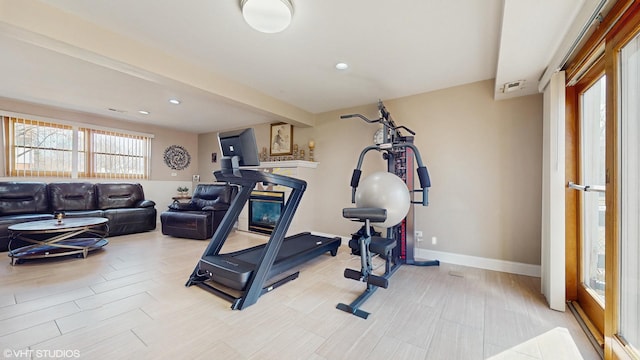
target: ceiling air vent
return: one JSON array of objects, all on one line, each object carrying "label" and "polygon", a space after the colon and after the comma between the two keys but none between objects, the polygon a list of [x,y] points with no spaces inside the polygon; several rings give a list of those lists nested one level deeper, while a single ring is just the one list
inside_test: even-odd
[{"label": "ceiling air vent", "polygon": [[524,86],[525,80],[520,80],[516,81],[510,82],[504,84],[502,88],[502,93],[507,93],[519,90],[524,88]]}]

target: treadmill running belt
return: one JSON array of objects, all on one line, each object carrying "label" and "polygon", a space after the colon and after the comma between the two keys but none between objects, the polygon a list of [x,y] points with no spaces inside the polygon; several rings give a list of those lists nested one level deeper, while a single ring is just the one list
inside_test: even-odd
[{"label": "treadmill running belt", "polygon": [[[263,253],[266,243],[254,247],[230,253],[224,254],[203,256],[198,265],[201,273],[207,274],[209,279],[237,290],[244,290]],[[315,235],[305,232],[285,238],[267,277],[269,279],[329,251],[334,257],[341,242],[341,238],[331,238]]]}]

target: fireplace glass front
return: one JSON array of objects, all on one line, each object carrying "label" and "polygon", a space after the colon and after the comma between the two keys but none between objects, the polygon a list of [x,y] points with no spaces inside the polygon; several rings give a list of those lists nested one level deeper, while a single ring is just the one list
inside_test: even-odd
[{"label": "fireplace glass front", "polygon": [[252,191],[249,202],[249,230],[252,231],[267,234],[271,234],[276,224],[280,217],[284,204],[285,192],[277,191],[259,191]]}]

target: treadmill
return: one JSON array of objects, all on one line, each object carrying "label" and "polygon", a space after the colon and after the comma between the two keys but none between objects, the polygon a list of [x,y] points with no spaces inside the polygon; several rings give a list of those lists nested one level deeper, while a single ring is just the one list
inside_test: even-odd
[{"label": "treadmill", "polygon": [[[239,169],[243,158],[245,167],[255,162],[246,159],[248,155],[258,154],[252,128],[218,135],[223,154],[222,169],[213,173],[217,181],[224,182],[239,186],[239,190],[186,284],[188,286],[196,285],[217,295],[231,302],[231,309],[241,310],[256,303],[260,296],[298,277],[299,272],[294,268],[327,252],[335,257],[341,242],[341,237],[331,238],[312,234],[307,232],[285,238],[286,232],[292,220],[307,185],[305,181],[281,175],[255,170]],[[267,243],[246,249],[224,254],[219,253],[244,206],[248,201],[252,191],[258,183],[269,184],[288,187],[291,191],[283,208],[280,216]],[[247,134],[247,130],[251,130],[249,136],[250,141],[239,141],[242,136]],[[241,157],[238,153],[246,155]]]}]

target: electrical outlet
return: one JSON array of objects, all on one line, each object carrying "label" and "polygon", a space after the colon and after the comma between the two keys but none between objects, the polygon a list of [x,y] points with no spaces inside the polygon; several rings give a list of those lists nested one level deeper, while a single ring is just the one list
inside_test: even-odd
[{"label": "electrical outlet", "polygon": [[424,237],[423,236],[423,232],[421,231],[415,231],[415,237],[420,238]]},{"label": "electrical outlet", "polygon": [[438,237],[434,236],[432,238],[432,244],[435,245],[437,244],[437,238]]}]

